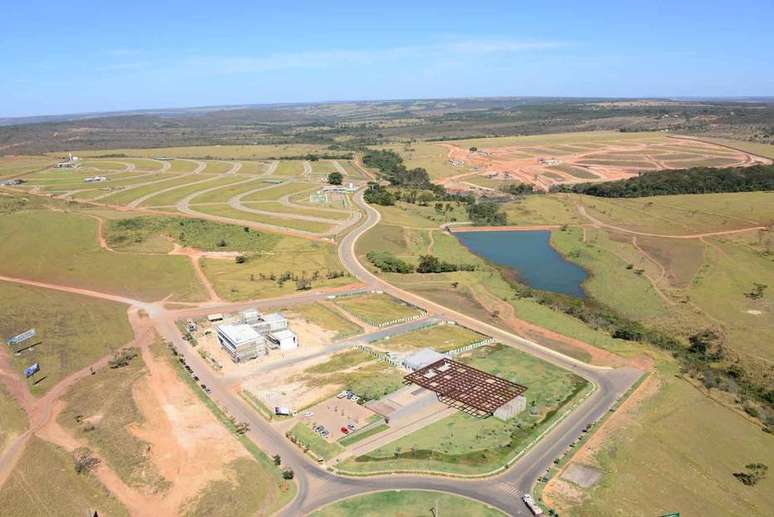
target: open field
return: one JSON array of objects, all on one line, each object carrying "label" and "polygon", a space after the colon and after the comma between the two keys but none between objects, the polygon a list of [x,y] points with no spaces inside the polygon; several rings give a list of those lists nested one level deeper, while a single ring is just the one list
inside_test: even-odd
[{"label": "open field", "polygon": [[[17,212],[0,216],[0,231],[15,246],[0,249],[0,274],[82,287],[121,294],[147,300],[158,300],[171,295],[176,299],[186,301],[201,300],[204,296],[203,287],[198,283],[188,259],[184,257],[122,254],[111,253],[99,247],[96,236],[97,221],[89,217],[75,213],[65,213],[48,210],[34,210]],[[45,256],[39,253],[45,249]]]},{"label": "open field", "polygon": [[481,419],[459,412],[427,426],[363,456],[348,460],[341,465],[342,470],[358,472],[393,470],[417,470],[471,474],[488,472],[499,467],[516,454],[553,421],[567,404],[577,396],[587,385],[581,378],[526,354],[501,345],[483,347],[459,357],[460,361],[493,374],[527,386],[528,410],[505,422],[492,417]]},{"label": "open field", "polygon": [[17,436],[26,430],[28,424],[26,415],[3,385],[0,385],[0,454],[2,454],[9,443]]},{"label": "open field", "polygon": [[442,324],[429,327],[391,337],[387,340],[383,340],[372,344],[374,347],[388,351],[403,352],[426,348],[430,348],[439,352],[447,352],[481,340],[487,337],[459,325],[449,324]]},{"label": "open field", "polygon": [[422,313],[415,307],[408,305],[401,301],[384,294],[372,294],[347,297],[340,297],[335,300],[336,304],[360,320],[373,325],[377,325],[403,318],[407,318],[420,315]]},{"label": "open field", "polygon": [[275,226],[279,229],[286,228],[321,234],[331,231],[333,225],[319,222],[287,218],[270,214],[259,214],[233,208],[227,204],[223,204],[207,205],[191,205],[191,209],[201,213],[229,218],[238,221],[246,221]]},{"label": "open field", "polygon": [[21,376],[23,370],[35,361],[41,364],[41,372],[35,377],[36,383],[30,385],[31,392],[36,395],[44,393],[69,374],[84,368],[111,352],[119,349],[131,340],[132,334],[127,318],[126,307],[121,304],[45,289],[2,282],[0,286],[0,308],[4,316],[0,322],[0,337],[7,338],[31,328],[36,328],[37,336],[26,342],[15,346],[14,350],[25,350],[18,356],[12,355],[12,364]]},{"label": "open field", "polygon": [[134,157],[153,156],[163,156],[179,158],[208,159],[264,160],[284,157],[305,155],[311,153],[326,153],[326,146],[309,144],[290,144],[286,145],[223,145],[155,148],[141,149],[81,150],[74,153],[79,156],[86,157],[113,154],[121,154]]},{"label": "open field", "polygon": [[46,168],[54,164],[55,160],[45,156],[2,156],[0,159],[0,177],[14,177],[22,175],[26,175],[32,172]]},{"label": "open field", "polygon": [[504,515],[499,511],[472,500],[457,496],[435,492],[400,490],[402,491],[379,492],[350,498],[330,505],[313,513],[312,517],[382,517],[415,516],[430,515],[430,509],[434,509],[436,515],[455,515],[473,517],[495,517]]},{"label": "open field", "polygon": [[313,288],[342,286],[355,281],[349,274],[343,274],[344,269],[339,261],[333,246],[327,243],[315,242],[292,237],[282,237],[273,247],[266,251],[246,255],[247,259],[243,264],[236,264],[233,260],[203,259],[202,264],[204,271],[221,297],[227,300],[240,300],[266,298],[295,292],[297,288],[296,279],[304,277],[310,280]]},{"label": "open field", "polygon": [[42,516],[47,515],[83,515],[84,509],[97,509],[100,515],[113,517],[128,516],[127,511],[92,474],[79,475],[75,472],[71,454],[56,446],[33,436],[8,481],[0,489],[0,506],[4,514],[11,515]]},{"label": "open field", "polygon": [[[242,200],[243,202],[264,201],[272,201],[277,200],[283,196],[286,195],[313,189],[315,186],[309,183],[295,182],[287,181],[270,188],[264,188],[246,196]],[[258,188],[260,185],[256,185],[252,188]],[[265,186],[269,187],[269,183]]]},{"label": "open field", "polygon": [[334,309],[320,302],[309,304],[293,306],[292,312],[298,315],[308,321],[322,328],[336,333],[334,339],[341,339],[362,333],[363,329],[343,316]]},{"label": "open field", "polygon": [[767,515],[774,504],[774,480],[770,476],[753,487],[745,487],[731,474],[744,470],[745,465],[752,462],[774,465],[774,438],[749,423],[746,419],[708,398],[686,382],[673,376],[673,370],[664,370],[663,374],[657,374],[659,386],[650,390],[654,393],[644,402],[619,418],[613,428],[598,439],[594,439],[591,449],[580,451],[579,462],[599,469],[603,474],[598,484],[585,490],[568,481],[552,482],[549,494],[561,514],[584,516],[610,515],[612,509],[627,515],[638,516],[657,515],[679,510],[681,514],[714,516],[739,515]]}]

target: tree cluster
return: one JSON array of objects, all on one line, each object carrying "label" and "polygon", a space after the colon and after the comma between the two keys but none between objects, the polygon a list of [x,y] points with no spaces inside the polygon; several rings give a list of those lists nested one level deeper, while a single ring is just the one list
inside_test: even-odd
[{"label": "tree cluster", "polygon": [[774,165],[756,165],[748,167],[715,168],[703,167],[642,173],[638,176],[629,179],[597,183],[583,183],[570,186],[562,185],[554,187],[552,191],[571,192],[600,197],[629,198],[664,195],[764,191],[774,191]]},{"label": "tree cluster", "polygon": [[405,274],[414,272],[419,273],[436,273],[460,271],[472,271],[476,270],[476,266],[472,264],[456,264],[443,261],[436,257],[429,254],[420,256],[418,264],[415,266],[404,261],[398,258],[386,251],[370,251],[367,255],[368,260],[382,272],[392,272]]},{"label": "tree cluster", "polygon": [[491,201],[483,201],[477,202],[469,203],[466,208],[467,213],[470,220],[473,224],[481,226],[502,226],[507,224],[507,217],[505,213],[500,210],[500,205]]}]

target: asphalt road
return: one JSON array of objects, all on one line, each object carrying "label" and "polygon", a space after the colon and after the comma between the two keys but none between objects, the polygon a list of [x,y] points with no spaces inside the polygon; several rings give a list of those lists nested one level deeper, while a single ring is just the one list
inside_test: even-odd
[{"label": "asphalt road", "polygon": [[[619,398],[636,382],[643,372],[633,368],[609,368],[592,366],[543,347],[535,343],[395,287],[370,273],[357,259],[354,249],[358,238],[379,222],[380,214],[363,201],[362,192],[355,195],[355,203],[368,214],[364,221],[340,242],[339,256],[344,266],[371,289],[378,289],[423,308],[435,317],[454,320],[472,329],[494,337],[503,344],[517,348],[578,374],[595,385],[595,391],[512,464],[506,472],[484,479],[471,479],[410,475],[395,475],[353,478],[335,475],[315,463],[285,438],[229,388],[229,380],[214,374],[182,337],[170,318],[157,318],[157,327],[163,337],[175,343],[201,380],[212,389],[212,397],[239,421],[250,422],[248,436],[270,455],[280,454],[284,465],[293,469],[298,487],[297,497],[278,514],[285,516],[302,515],[342,498],[373,491],[399,489],[416,489],[435,490],[466,496],[489,504],[511,515],[531,515],[519,497],[531,491],[536,481],[558,456],[562,455],[581,434],[584,427],[605,415]],[[246,305],[265,305],[318,299],[317,295],[303,296]]]}]

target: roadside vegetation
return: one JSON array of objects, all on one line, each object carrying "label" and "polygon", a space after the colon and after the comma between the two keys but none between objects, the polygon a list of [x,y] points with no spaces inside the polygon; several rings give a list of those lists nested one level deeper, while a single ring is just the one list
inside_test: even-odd
[{"label": "roadside vegetation", "polygon": [[368,324],[376,326],[400,319],[415,317],[421,315],[421,311],[417,308],[390,296],[385,294],[369,294],[367,295],[343,296],[335,298],[335,303],[349,313],[358,319]]},{"label": "roadside vegetation", "polygon": [[464,515],[470,517],[498,517],[506,515],[501,512],[476,501],[462,497],[444,493],[413,490],[379,492],[350,498],[334,503],[312,513],[312,517],[394,517],[408,515],[424,515],[428,513],[435,515]]}]

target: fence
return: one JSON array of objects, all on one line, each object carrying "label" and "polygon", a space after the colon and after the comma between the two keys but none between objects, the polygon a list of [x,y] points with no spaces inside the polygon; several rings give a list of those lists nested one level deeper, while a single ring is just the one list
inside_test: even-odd
[{"label": "fence", "polygon": [[390,326],[417,320],[425,317],[428,314],[424,311],[420,311],[420,313],[412,316],[408,316],[401,318],[396,319],[383,322],[375,322],[364,320],[367,323],[372,326],[379,328]]},{"label": "fence", "polygon": [[494,343],[495,339],[491,337],[481,340],[447,352],[446,355],[451,358],[463,353],[476,349],[480,347]]},{"label": "fence", "polygon": [[386,362],[392,366],[401,369],[406,369],[401,362],[393,358],[388,354],[382,352],[378,352],[367,346],[362,344],[355,347],[362,351],[367,353],[381,361]]}]

